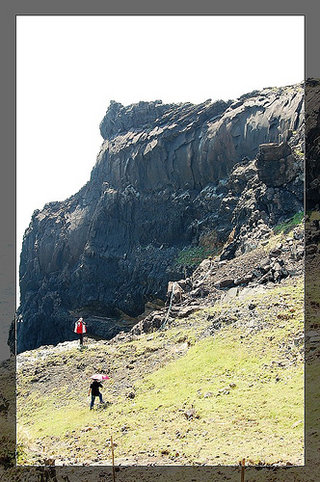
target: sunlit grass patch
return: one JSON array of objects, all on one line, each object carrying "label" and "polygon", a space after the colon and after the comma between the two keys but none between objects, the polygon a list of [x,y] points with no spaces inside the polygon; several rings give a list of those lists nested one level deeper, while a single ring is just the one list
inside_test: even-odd
[{"label": "sunlit grass patch", "polygon": [[303,221],[304,213],[303,211],[297,213],[289,220],[279,224],[280,225],[275,226],[274,231],[277,234],[282,233],[286,234],[288,233]]},{"label": "sunlit grass patch", "polygon": [[[303,363],[300,346],[293,343],[295,336],[301,335],[303,327],[303,282],[296,279],[295,283],[285,282],[271,289],[253,292],[246,297],[232,299],[232,306],[226,301],[194,313],[187,319],[177,320],[165,330],[141,336],[117,345],[94,345],[84,352],[74,353],[73,364],[67,365],[62,361],[56,369],[66,368],[71,375],[82,377],[80,386],[62,385],[46,394],[38,384],[21,384],[22,397],[18,402],[18,430],[22,464],[33,459],[40,447],[45,447],[46,456],[62,457],[72,463],[110,461],[110,448],[108,444],[111,434],[116,443],[116,458],[126,459],[130,465],[136,457],[153,457],[159,466],[163,460],[183,465],[199,462],[209,464],[234,464],[242,455],[256,462],[263,460],[267,463],[286,462],[303,463]],[[111,404],[100,407],[97,401],[94,410],[90,412],[86,386],[88,379],[86,370],[76,371],[75,367],[84,365],[91,373],[101,358],[116,379],[117,368],[133,362],[132,371],[127,372],[127,381],[134,392],[134,398],[127,398],[124,393],[113,393],[111,384],[106,384],[103,391],[105,399],[111,400]],[[232,323],[223,325],[209,335],[206,330],[217,316],[232,317]],[[158,362],[151,371],[147,365],[150,355]],[[256,304],[254,311],[248,309],[248,303]],[[249,328],[251,318],[255,323],[256,329]],[[166,361],[164,356],[177,353]]]}]

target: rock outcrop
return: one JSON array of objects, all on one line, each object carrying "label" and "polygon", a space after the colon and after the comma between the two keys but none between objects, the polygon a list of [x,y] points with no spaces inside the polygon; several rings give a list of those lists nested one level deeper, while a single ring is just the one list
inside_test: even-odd
[{"label": "rock outcrop", "polygon": [[316,209],[319,210],[319,201],[320,179],[319,167],[320,147],[320,93],[320,83],[319,79],[308,78],[305,83],[305,99],[306,121],[305,129],[306,141],[305,152],[306,150],[306,210],[308,211]]},{"label": "rock outcrop", "polygon": [[[282,282],[287,279],[291,279],[294,285],[302,276],[304,268],[304,237],[303,226],[300,222],[285,239],[285,242],[280,242],[270,249],[269,244],[274,242],[274,234],[270,231],[262,233],[260,239],[255,239],[257,246],[249,252],[242,253],[229,259],[220,259],[224,256],[207,259],[201,262],[190,278],[179,280],[168,285],[169,296],[172,294],[173,284],[175,285],[174,293],[179,292],[179,297],[173,297],[172,303],[165,307],[151,312],[134,326],[128,334],[120,333],[114,339],[132,340],[132,335],[154,332],[168,325],[181,318],[186,318],[191,314],[222,300],[230,303],[230,310],[232,310],[232,299],[236,300],[242,296],[261,291],[261,287],[271,287]],[[215,319],[215,328],[220,327],[228,322],[224,319]],[[315,227],[314,234],[319,240],[319,232]],[[249,310],[254,309],[256,305],[249,304]]]},{"label": "rock outcrop", "polygon": [[228,259],[250,250],[261,233],[303,209],[303,87],[298,85],[281,88],[271,88],[245,95],[234,101],[205,102],[201,104],[164,104],[160,101],[140,103],[125,107],[112,101],[100,126],[103,143],[89,181],[79,192],[63,202],[48,203],[41,211],[35,211],[24,238],[20,264],[20,281],[21,303],[18,313],[23,322],[18,323],[18,352],[44,345],[73,339],[73,321],[80,315],[85,316],[92,335],[110,338],[116,331],[132,329],[132,319],[144,311],[146,302],[165,299],[168,280],[179,280],[189,267],[176,262],[183,248],[211,243],[224,248],[222,258]]}]

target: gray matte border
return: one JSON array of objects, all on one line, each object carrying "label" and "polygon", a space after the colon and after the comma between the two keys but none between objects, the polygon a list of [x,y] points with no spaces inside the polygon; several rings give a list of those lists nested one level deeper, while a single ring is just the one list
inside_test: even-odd
[{"label": "gray matte border", "polygon": [[[319,13],[315,10],[320,8],[314,1],[308,0],[303,3],[297,1],[283,2],[279,6],[279,1],[271,0],[265,5],[251,0],[240,2],[232,1],[224,2],[222,6],[216,6],[207,0],[198,1],[196,5],[188,5],[183,1],[173,3],[166,1],[152,7],[148,1],[135,2],[134,7],[130,1],[122,1],[114,5],[108,5],[102,0],[92,2],[89,7],[84,0],[68,0],[63,2],[58,0],[53,4],[44,6],[41,1],[29,1],[27,5],[22,0],[18,0],[8,5],[2,6],[0,20],[0,44],[3,74],[1,79],[2,87],[0,91],[1,101],[1,141],[2,161],[0,195],[1,222],[0,249],[0,294],[2,303],[0,305],[0,321],[7,327],[13,317],[15,306],[15,183],[15,80],[14,74],[15,56],[15,15],[22,15],[154,15],[288,15],[293,14],[306,16],[306,46],[307,50],[306,61],[306,77],[320,77],[320,66],[318,62],[319,28]],[[231,479],[238,480],[238,471],[233,468],[217,467],[215,472],[212,468],[212,476],[216,475],[219,479],[228,473]],[[199,470],[186,466],[185,480],[191,480],[191,473],[199,481]],[[154,474],[167,473],[168,477],[174,472],[170,469],[154,468]],[[1,346],[0,360],[8,357],[8,349]],[[91,468],[87,475],[99,474],[101,467]],[[259,480],[269,480],[262,478],[266,468],[258,472],[254,471],[255,476],[259,476]],[[67,473],[67,468],[61,468],[61,476],[64,469]],[[146,474],[150,472],[151,468],[146,468]],[[138,468],[133,468],[132,472],[137,472]],[[106,477],[110,475],[104,471]],[[282,472],[287,469],[278,469]]]}]

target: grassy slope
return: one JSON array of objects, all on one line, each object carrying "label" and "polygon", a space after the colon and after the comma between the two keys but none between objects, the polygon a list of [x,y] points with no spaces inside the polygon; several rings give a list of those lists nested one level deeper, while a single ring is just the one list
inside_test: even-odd
[{"label": "grassy slope", "polygon": [[[303,359],[301,342],[294,343],[294,339],[303,332],[303,282],[295,279],[263,291],[200,311],[186,320],[178,320],[165,331],[141,336],[129,342],[111,344],[100,342],[91,345],[81,353],[76,348],[49,356],[36,363],[39,373],[48,378],[31,384],[34,375],[30,372],[19,378],[18,411],[19,460],[21,464],[36,463],[44,457],[52,457],[59,463],[73,464],[92,463],[109,465],[111,455],[108,440],[112,434],[116,444],[116,463],[129,464],[135,463],[176,464],[186,465],[197,463],[235,465],[242,456],[253,462],[303,464]],[[86,396],[88,377],[93,371],[106,369],[110,369],[114,382],[105,385],[105,398],[112,403],[90,412]],[[227,322],[233,321],[208,336],[207,328],[212,324],[212,318],[223,315]],[[188,421],[183,412],[194,406],[195,416]],[[129,399],[125,395],[129,389],[135,391],[135,398]],[[247,308],[250,303],[257,304],[253,311]]]},{"label": "grassy slope", "polygon": [[10,466],[14,461],[15,455],[15,435],[12,429],[15,423],[15,360],[13,358],[0,362],[0,481],[1,479],[1,472],[2,466],[6,468]]}]

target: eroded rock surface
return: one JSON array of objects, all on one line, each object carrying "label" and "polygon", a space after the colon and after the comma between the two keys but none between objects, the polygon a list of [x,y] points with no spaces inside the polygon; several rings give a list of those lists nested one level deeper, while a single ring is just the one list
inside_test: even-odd
[{"label": "eroded rock surface", "polygon": [[185,268],[175,262],[183,247],[194,246],[210,235],[218,247],[226,243],[222,258],[228,259],[255,248],[256,240],[267,235],[272,226],[302,210],[303,204],[303,90],[301,85],[280,88],[271,88],[245,95],[234,101],[205,102],[201,104],[164,104],[160,101],[140,103],[125,107],[113,101],[99,127],[104,140],[89,181],[79,192],[62,202],[49,203],[40,211],[35,211],[24,237],[20,266],[21,305],[18,311],[24,322],[18,323],[18,350],[22,351],[44,345],[74,339],[73,323],[77,316],[85,316],[92,334],[109,338],[117,331],[132,329],[130,318],[143,313],[147,300],[165,300],[168,281],[182,279]]}]

